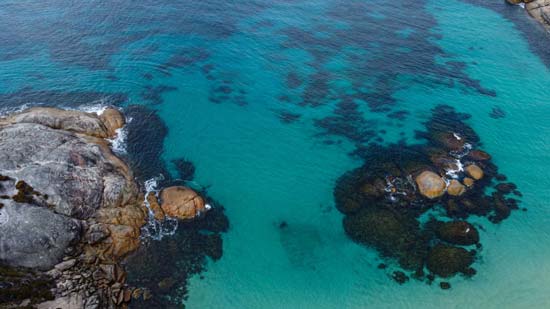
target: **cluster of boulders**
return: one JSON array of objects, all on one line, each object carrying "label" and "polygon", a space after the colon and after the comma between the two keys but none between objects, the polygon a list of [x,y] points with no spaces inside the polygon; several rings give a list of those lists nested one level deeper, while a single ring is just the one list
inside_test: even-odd
[{"label": "cluster of boulders", "polygon": [[516,5],[517,4],[523,4],[530,15],[543,25],[544,27],[550,31],[550,1],[546,0],[507,0],[508,3]]},{"label": "cluster of boulders", "polygon": [[[100,114],[41,107],[35,107],[0,119],[0,266],[9,274],[14,272],[31,273],[52,284],[42,284],[44,291],[37,290],[33,297],[21,292],[24,298],[0,295],[0,305],[5,306],[31,305],[41,308],[61,307],[88,308],[124,306],[133,297],[147,298],[147,291],[129,288],[125,283],[126,275],[120,262],[141,245],[140,232],[149,216],[143,194],[136,183],[132,172],[126,164],[111,151],[109,142],[125,124],[125,119],[121,112],[114,108],[108,108]],[[208,209],[201,197],[187,187],[166,188],[161,206],[164,214],[182,219],[191,219]],[[17,289],[16,277],[0,274],[0,285]]]},{"label": "cluster of boulders", "polygon": [[[474,225],[466,221],[470,215],[487,217],[490,221],[497,223],[509,216],[511,211],[518,208],[518,200],[508,195],[522,196],[514,184],[505,182],[506,177],[498,173],[498,169],[492,162],[489,154],[479,149],[479,137],[464,121],[468,115],[455,112],[450,106],[439,106],[433,110],[432,118],[426,124],[426,131],[417,133],[417,137],[425,142],[409,145],[403,143],[384,146],[371,145],[364,158],[364,165],[343,175],[337,182],[334,193],[337,208],[346,215],[343,221],[345,232],[355,241],[376,248],[382,256],[395,259],[403,270],[411,270],[415,278],[432,281],[437,277],[447,278],[459,273],[469,276],[475,275],[475,271],[471,266],[481,245],[479,231]],[[391,276],[401,283],[406,282],[400,272]],[[431,210],[428,222],[422,223],[420,217]],[[485,189],[493,185],[494,191],[488,196]],[[445,281],[441,288],[451,287]]]}]

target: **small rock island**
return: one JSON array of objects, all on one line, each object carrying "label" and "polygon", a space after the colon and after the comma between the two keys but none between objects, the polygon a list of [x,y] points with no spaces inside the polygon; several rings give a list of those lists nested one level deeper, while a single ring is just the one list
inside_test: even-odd
[{"label": "small rock island", "polygon": [[107,108],[101,114],[42,107],[35,107],[0,119],[0,307],[73,308],[109,308],[124,307],[133,297],[143,295],[142,290],[129,287],[126,283],[126,273],[121,263],[131,253],[140,247],[141,228],[148,220],[150,210],[160,221],[167,215],[183,220],[189,220],[207,211],[210,207],[201,196],[191,189],[183,186],[167,188],[160,192],[160,203],[154,193],[145,198],[128,165],[111,151],[110,141],[125,124],[125,116],[116,108]]},{"label": "small rock island", "polygon": [[[430,284],[437,279],[446,280],[456,275],[471,277],[477,273],[472,266],[482,248],[480,233],[481,225],[468,220],[473,217],[484,217],[491,223],[497,224],[509,217],[512,210],[520,209],[518,197],[522,196],[514,183],[507,182],[506,176],[498,172],[498,168],[492,161],[491,155],[480,149],[482,145],[479,137],[465,121],[470,115],[457,112],[451,106],[439,105],[432,110],[432,116],[425,124],[425,131],[416,131],[416,143],[409,144],[404,140],[388,145],[371,145],[362,152],[363,165],[342,175],[336,182],[334,194],[337,209],[344,215],[343,226],[346,233],[353,241],[374,248],[385,261],[378,266],[382,270],[393,264],[395,271],[389,276],[402,285],[409,280],[409,276]],[[440,288],[445,289],[451,288],[450,282],[440,281]]]}]

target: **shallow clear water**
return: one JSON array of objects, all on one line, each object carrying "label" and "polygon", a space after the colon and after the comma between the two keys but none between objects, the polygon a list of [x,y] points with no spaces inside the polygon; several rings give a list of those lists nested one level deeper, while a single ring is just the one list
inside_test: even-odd
[{"label": "shallow clear water", "polygon": [[[223,258],[209,263],[203,277],[191,278],[187,308],[306,308],[407,307],[540,308],[550,306],[550,236],[548,167],[550,158],[550,73],[545,56],[529,46],[524,23],[512,22],[511,18],[528,20],[518,8],[506,7],[507,18],[491,9],[456,0],[418,2],[403,0],[386,3],[368,3],[364,1],[248,1],[240,4],[211,0],[169,4],[143,1],[138,5],[126,0],[107,5],[95,0],[86,4],[61,1],[8,1],[0,4],[0,103],[8,110],[26,103],[44,103],[63,106],[100,103],[143,104],[157,111],[169,130],[162,149],[165,162],[184,156],[196,164],[196,182],[211,186],[208,193],[224,204],[232,228],[224,235]],[[346,171],[363,163],[350,152],[370,142],[392,143],[403,137],[411,142],[415,131],[431,116],[430,109],[439,104],[448,104],[473,116],[468,122],[477,132],[495,163],[523,193],[522,204],[528,212],[513,212],[511,217],[497,226],[481,218],[483,250],[474,266],[478,272],[472,279],[452,278],[450,292],[413,280],[402,286],[389,279],[390,270],[376,269],[381,260],[374,250],[355,244],[343,233],[342,216],[334,207],[332,192],[335,180]],[[288,222],[288,229],[278,229],[280,221]],[[505,117],[490,117],[495,108]],[[151,144],[143,139],[144,150]]]}]

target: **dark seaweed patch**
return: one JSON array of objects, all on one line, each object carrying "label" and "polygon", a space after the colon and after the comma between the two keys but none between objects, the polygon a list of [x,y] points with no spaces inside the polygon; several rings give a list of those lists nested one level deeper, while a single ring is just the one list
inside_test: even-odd
[{"label": "dark seaweed patch", "polygon": [[34,304],[54,299],[54,296],[51,291],[54,287],[54,283],[52,279],[47,276],[29,269],[21,268],[16,268],[0,265],[0,307],[20,307],[18,306],[24,299],[30,299],[30,304]]},{"label": "dark seaweed patch", "polygon": [[143,99],[147,100],[151,103],[156,105],[164,103],[163,102],[162,95],[166,92],[177,91],[178,89],[177,87],[164,85],[154,86],[146,85],[140,95]]},{"label": "dark seaweed patch", "polygon": [[392,112],[387,115],[389,117],[387,118],[400,120],[402,121],[405,120],[408,115],[411,114],[407,111],[405,110],[402,110],[398,111]]},{"label": "dark seaweed patch", "polygon": [[293,89],[297,88],[301,86],[303,82],[296,72],[290,72],[287,74],[286,81],[287,87]]},{"label": "dark seaweed patch", "polygon": [[301,115],[299,114],[284,110],[282,110],[278,112],[278,114],[279,120],[283,123],[292,123],[300,119]]},{"label": "dark seaweed patch", "polygon": [[184,49],[173,55],[162,67],[169,68],[181,68],[186,67],[203,62],[209,59],[210,54],[207,50],[203,48],[199,48],[195,47],[196,48],[192,48]]},{"label": "dark seaweed patch", "polygon": [[[190,277],[206,270],[207,257],[216,260],[221,259],[223,252],[223,241],[221,235],[229,229],[229,222],[222,205],[208,196],[205,186],[199,192],[213,208],[201,217],[188,222],[180,222],[174,235],[165,237],[159,241],[150,239],[137,250],[127,261],[128,279],[128,284],[146,289],[152,292],[152,298],[146,301],[140,300],[132,301],[132,308],[164,308],[181,306],[181,300],[187,297],[187,284]],[[183,184],[193,179],[195,171],[194,165],[186,159],[179,159],[172,161],[180,179],[172,178],[162,158],[163,145],[168,129],[155,111],[143,106],[135,105],[125,109],[125,114],[133,120],[127,124],[127,144],[128,160],[140,183],[163,174],[164,178],[159,184],[160,187]]]},{"label": "dark seaweed patch", "polygon": [[[224,1],[183,2],[163,1],[152,3],[148,1],[137,3],[128,0],[118,1],[105,10],[98,0],[76,3],[66,0],[48,4],[48,10],[56,15],[44,17],[36,12],[41,6],[31,6],[15,3],[5,6],[0,26],[4,31],[0,35],[0,60],[5,61],[29,56],[45,49],[49,50],[51,59],[57,62],[85,67],[94,70],[110,68],[112,56],[122,51],[131,44],[155,35],[167,35],[184,36],[197,35],[212,39],[229,37],[237,31],[237,22],[259,12],[266,8],[268,4],[254,0],[236,3]],[[147,46],[136,50],[133,54],[136,57],[150,56],[159,46]],[[172,59],[169,64],[179,66],[194,61],[194,57],[183,55]]]},{"label": "dark seaweed patch", "polygon": [[494,107],[490,113],[489,116],[494,119],[498,119],[503,118],[507,115],[506,114],[500,107]]},{"label": "dark seaweed patch", "polygon": [[376,131],[373,130],[374,126],[372,123],[365,120],[359,110],[359,105],[351,99],[347,99],[338,103],[334,115],[319,119],[315,119],[314,123],[316,127],[323,130],[318,135],[324,136],[328,135],[337,136],[342,136],[358,144],[362,144],[367,143],[376,135]]},{"label": "dark seaweed patch", "polygon": [[124,109],[126,117],[134,119],[126,125],[127,131],[127,158],[130,166],[135,173],[138,180],[142,182],[160,175],[168,175],[167,169],[161,156],[163,147],[164,139],[168,133],[168,129],[162,120],[155,111],[140,105],[132,105]]},{"label": "dark seaweed patch", "polygon": [[182,159],[171,160],[174,165],[178,174],[179,178],[185,181],[189,181],[193,180],[195,171],[195,167],[192,162],[184,158],[180,158]]},{"label": "dark seaweed patch", "polygon": [[[214,201],[207,200],[214,207],[201,218],[191,222],[181,222],[175,234],[160,241],[150,241],[140,247],[137,252],[130,257],[127,262],[128,278],[128,283],[152,291],[153,298],[146,301],[132,301],[132,308],[149,308],[153,307],[164,308],[181,305],[181,300],[187,299],[187,284],[190,277],[206,270],[207,256],[215,261],[222,257],[223,250],[221,233],[226,232],[229,227],[227,219],[223,213],[223,207]],[[171,281],[170,285],[164,284]]]}]

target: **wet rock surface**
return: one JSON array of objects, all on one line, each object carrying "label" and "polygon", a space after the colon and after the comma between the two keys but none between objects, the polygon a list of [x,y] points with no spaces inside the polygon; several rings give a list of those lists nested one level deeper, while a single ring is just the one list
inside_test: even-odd
[{"label": "wet rock surface", "polygon": [[[0,120],[0,307],[25,306],[40,308],[124,308],[131,301],[134,308],[155,308],[178,307],[186,294],[186,285],[189,277],[205,270],[207,259],[218,260],[222,255],[222,233],[228,229],[229,224],[220,204],[208,197],[203,187],[196,190],[182,185],[182,179],[173,180],[162,162],[160,147],[148,152],[140,151],[144,132],[161,146],[166,129],[155,114],[141,107],[128,107],[129,112],[134,121],[128,124],[128,158],[133,169],[140,169],[137,178],[125,162],[111,152],[108,139],[114,138],[126,121],[120,110],[108,108],[101,115],[43,107],[30,109]],[[161,183],[166,189],[144,195],[135,179],[142,182],[157,175],[166,175]],[[149,233],[148,225],[161,226],[165,223],[172,224],[174,228],[170,235],[158,234],[143,238],[141,233]],[[194,167],[190,161],[178,162],[176,168],[188,180],[192,179]],[[142,125],[152,130],[141,129]],[[133,273],[127,274],[125,267]]]},{"label": "wet rock surface", "polygon": [[513,4],[524,4],[526,9],[530,15],[542,25],[550,32],[550,2],[546,0],[507,0],[508,3]]},{"label": "wet rock surface", "polygon": [[[397,262],[398,271],[393,266],[391,277],[401,284],[406,282],[403,275],[430,283],[437,277],[447,278],[459,274],[469,277],[477,272],[471,267],[479,254],[482,238],[478,226],[467,221],[472,216],[486,217],[488,223],[498,223],[508,217],[513,209],[518,209],[519,200],[509,197],[513,195],[522,196],[513,183],[500,183],[507,178],[498,172],[498,168],[492,163],[490,154],[478,148],[481,144],[478,135],[465,123],[469,115],[456,112],[451,106],[441,105],[434,108],[432,118],[425,123],[425,131],[417,132],[418,143],[408,144],[404,142],[384,146],[373,144],[362,150],[363,166],[346,173],[337,180],[334,195],[337,209],[344,214],[343,224],[346,234],[354,241],[376,249],[383,258]],[[442,288],[451,287],[445,283]]]},{"label": "wet rock surface", "polygon": [[161,202],[160,206],[166,215],[180,219],[191,219],[207,211],[207,206],[204,201],[205,200],[193,190],[184,186],[174,186],[163,189],[160,194]]},{"label": "wet rock surface", "polygon": [[40,107],[29,109],[0,120],[0,193],[2,200],[0,211],[0,286],[0,307],[21,305],[42,308],[107,308],[119,306],[125,303],[129,288],[125,283],[126,273],[119,263],[140,245],[140,230],[147,218],[147,211],[143,204],[143,195],[134,180],[133,173],[124,162],[113,154],[106,139],[115,137],[117,132],[125,123],[124,117],[117,109],[107,108],[101,116],[91,113]]}]

